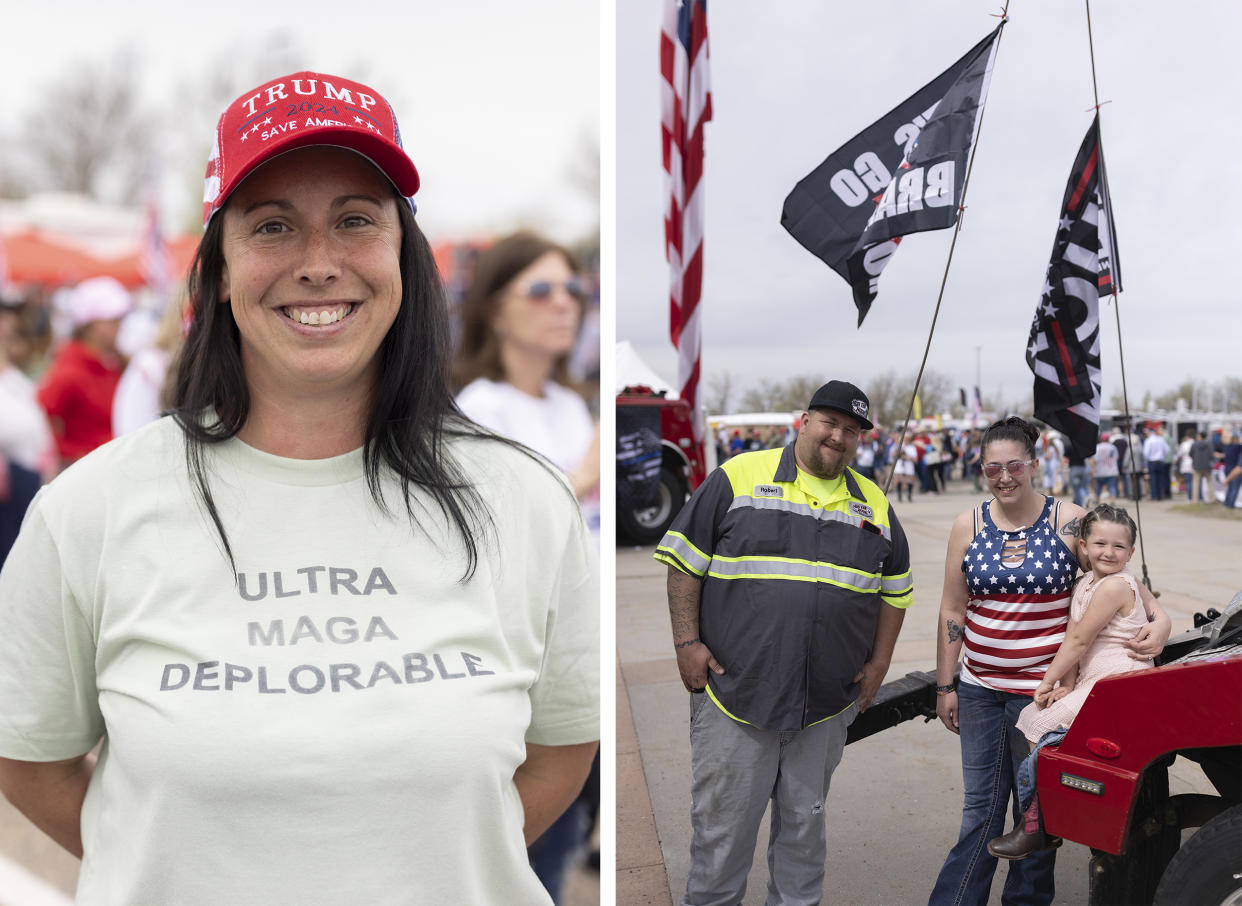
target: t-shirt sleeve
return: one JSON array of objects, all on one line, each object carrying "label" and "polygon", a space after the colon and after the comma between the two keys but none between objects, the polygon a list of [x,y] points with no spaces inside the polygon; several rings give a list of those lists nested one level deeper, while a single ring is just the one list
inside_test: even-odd
[{"label": "t-shirt sleeve", "polygon": [[909,608],[913,602],[913,579],[910,564],[910,557],[908,541],[895,511],[890,508],[889,517],[891,540],[891,551],[882,564],[881,585],[881,596],[886,603],[899,608]]},{"label": "t-shirt sleeve", "polygon": [[104,721],[98,705],[95,669],[96,640],[92,626],[65,577],[60,549],[43,516],[43,491],[29,509],[21,531],[0,573],[0,682],[0,756],[24,761],[53,761],[75,757],[89,751],[104,734]]},{"label": "t-shirt sleeve", "polygon": [[726,472],[718,467],[708,477],[678,514],[655,551],[654,558],[683,572],[700,578],[704,576],[710,564],[718,535],[719,527],[734,497],[732,485]]},{"label": "t-shirt sleeve", "polygon": [[559,567],[559,572],[547,618],[544,655],[539,675],[530,692],[532,712],[531,721],[525,737],[527,742],[542,745],[572,745],[600,739],[600,633],[599,628],[600,606],[598,560],[593,543],[576,508]]}]

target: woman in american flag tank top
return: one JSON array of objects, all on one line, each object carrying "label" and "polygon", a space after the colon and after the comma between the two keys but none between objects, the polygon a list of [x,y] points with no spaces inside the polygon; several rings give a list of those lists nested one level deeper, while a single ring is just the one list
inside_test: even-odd
[{"label": "woman in american flag tank top", "polygon": [[[937,714],[947,728],[960,736],[963,763],[964,803],[960,835],[946,858],[929,900],[931,906],[987,903],[997,860],[987,852],[987,841],[1003,832],[1007,810],[1017,819],[1016,770],[1028,749],[1016,728],[1016,718],[1031,697],[1063,639],[1074,578],[1079,569],[1076,540],[1083,508],[1036,491],[1038,428],[1020,418],[1012,417],[989,426],[982,440],[983,479],[992,498],[958,516],[950,533],[937,635]],[[1002,899],[1003,903],[1049,904],[1053,901],[1055,852],[1050,850],[1010,863]],[[1171,622],[1144,587],[1144,602],[1153,619],[1131,645],[1137,653],[1154,657],[1168,638]]]}]

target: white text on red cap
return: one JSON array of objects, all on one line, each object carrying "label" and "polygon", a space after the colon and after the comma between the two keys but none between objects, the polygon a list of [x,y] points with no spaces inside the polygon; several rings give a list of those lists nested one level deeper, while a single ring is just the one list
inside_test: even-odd
[{"label": "white text on red cap", "polygon": [[[269,106],[289,97],[285,90],[285,82],[277,82],[242,102],[248,109],[250,116],[257,113],[256,103],[266,91]],[[323,85],[323,93],[326,98],[338,100],[351,105],[355,103],[354,93],[348,88],[338,90],[333,84],[324,80]],[[294,93],[303,96],[315,96],[319,93],[315,89],[316,79],[308,79],[310,90],[302,90],[303,79],[293,79],[292,84]],[[367,111],[378,102],[375,97],[356,91],[358,106]]]}]

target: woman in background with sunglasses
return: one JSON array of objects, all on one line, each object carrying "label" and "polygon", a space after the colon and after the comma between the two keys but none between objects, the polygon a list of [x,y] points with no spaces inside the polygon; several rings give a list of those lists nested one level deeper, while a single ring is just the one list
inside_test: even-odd
[{"label": "woman in background with sunglasses", "polygon": [[[994,831],[1003,827],[1012,800],[1016,819],[1016,770],[1027,748],[1016,730],[1017,717],[1031,698],[1064,637],[1073,583],[1080,568],[1076,553],[1082,507],[1039,493],[1035,484],[1037,428],[1019,417],[1012,417],[989,426],[981,441],[982,475],[992,498],[956,517],[948,543],[937,639],[937,714],[947,728],[961,737],[965,798],[960,836],[946,858],[930,898],[930,904],[986,904],[997,860],[985,848]],[[1002,901],[1049,905],[1054,897],[1054,852],[1050,850],[1010,864]],[[1129,643],[1135,657],[1151,657],[1161,652],[1171,624],[1146,588],[1140,588],[1152,621]]]},{"label": "woman in background with sunglasses", "polygon": [[[462,308],[462,332],[454,372],[458,406],[471,419],[497,433],[516,440],[542,454],[565,473],[582,509],[587,524],[598,546],[600,521],[600,461],[599,428],[582,395],[573,387],[568,368],[570,355],[578,340],[587,293],[573,255],[563,247],[532,232],[520,232],[500,239],[479,256]],[[556,904],[567,872],[588,837],[598,805],[598,755],[585,791],[530,849],[531,863]]]},{"label": "woman in background with sunglasses", "polygon": [[582,395],[574,389],[568,372],[569,359],[579,334],[587,292],[577,273],[577,262],[567,249],[534,233],[520,232],[498,240],[478,258],[471,285],[462,304],[462,332],[453,374],[459,408],[474,421],[502,435],[513,438],[545,456],[566,473],[597,543],[599,528],[599,428]]}]

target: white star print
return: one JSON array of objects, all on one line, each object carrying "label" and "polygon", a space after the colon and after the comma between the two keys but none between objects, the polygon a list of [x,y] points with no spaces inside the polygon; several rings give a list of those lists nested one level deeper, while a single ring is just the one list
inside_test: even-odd
[{"label": "white star print", "polygon": [[999,581],[999,580],[997,576],[994,576],[990,577],[990,583],[994,585],[995,584]]}]

